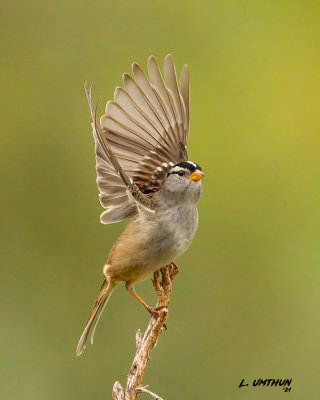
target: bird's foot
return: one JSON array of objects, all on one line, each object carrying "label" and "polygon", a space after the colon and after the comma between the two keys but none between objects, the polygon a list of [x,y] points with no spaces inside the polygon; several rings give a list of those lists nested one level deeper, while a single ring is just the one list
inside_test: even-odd
[{"label": "bird's foot", "polygon": [[[153,309],[158,315],[160,315],[160,311],[165,308],[167,308],[167,306],[163,305],[165,306],[160,306]],[[167,327],[165,323],[164,323],[161,329],[161,333],[165,332],[167,329]]]},{"label": "bird's foot", "polygon": [[172,262],[168,265],[170,265],[169,272],[171,280],[172,281],[179,271],[177,264],[176,264],[173,262]]},{"label": "bird's foot", "polygon": [[176,263],[172,262],[169,264],[172,264],[170,265],[176,269],[178,269],[178,267]]},{"label": "bird's foot", "polygon": [[165,306],[161,306],[154,308],[148,307],[147,309],[152,316],[157,319],[159,318],[160,314],[160,312],[159,311],[165,308],[168,308]]},{"label": "bird's foot", "polygon": [[157,310],[150,307],[147,308],[147,309],[152,316],[156,319],[158,319],[160,315],[160,314]]}]

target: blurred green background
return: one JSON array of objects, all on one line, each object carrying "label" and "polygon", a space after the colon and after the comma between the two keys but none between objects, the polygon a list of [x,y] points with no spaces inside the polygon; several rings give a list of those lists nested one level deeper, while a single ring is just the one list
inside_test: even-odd
[{"label": "blurred green background", "polygon": [[[206,173],[198,233],[190,250],[179,259],[180,273],[175,281],[167,333],[163,335],[152,355],[145,383],[165,399],[285,399],[319,399],[319,339],[319,261],[320,145],[319,126],[320,86],[319,79],[320,45],[319,28],[320,6],[318,1],[233,0],[221,1],[25,1],[1,1],[1,160],[2,237],[0,294],[1,300],[0,399],[55,400],[111,398],[111,390],[115,379],[124,383],[135,349],[134,337],[137,329],[146,327],[148,316],[121,286],[116,289],[98,328],[94,346],[89,346],[80,359],[75,357],[75,347],[100,284],[103,265],[109,250],[125,225],[102,226],[99,222],[100,207],[97,195],[89,111],[83,88],[84,81],[93,82],[94,98],[100,100],[100,113],[133,60],[145,68],[147,57],[153,53],[161,63],[166,52],[174,55],[178,70],[187,62],[191,72],[191,128],[189,146],[190,159],[198,162]],[[286,394],[279,388],[237,388],[242,378],[248,381],[259,378],[293,378],[291,394]],[[150,280],[137,287],[137,292],[151,304],[156,301]]]}]

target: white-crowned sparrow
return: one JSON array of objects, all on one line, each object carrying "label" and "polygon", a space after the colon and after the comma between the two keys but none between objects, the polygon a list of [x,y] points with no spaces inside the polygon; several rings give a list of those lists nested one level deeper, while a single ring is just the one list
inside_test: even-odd
[{"label": "white-crowned sparrow", "polygon": [[80,355],[84,349],[90,330],[92,343],[95,329],[104,308],[115,286],[120,282],[125,282],[126,288],[155,318],[158,312],[147,306],[134,290],[134,285],[148,277],[152,273],[171,262],[188,248],[195,234],[198,223],[198,214],[197,205],[202,192],[201,180],[204,175],[199,165],[188,160],[186,147],[189,128],[189,77],[187,65],[182,70],[179,89],[172,55],[166,55],[164,62],[164,80],[155,59],[152,55],[148,61],[148,79],[136,62],[132,66],[133,78],[126,74],[123,75],[123,88],[116,88],[113,101],[109,101],[106,106],[106,114],[102,116],[98,124],[91,96],[91,88],[86,90],[93,121],[93,132],[95,143],[97,182],[100,193],[100,203],[108,210],[101,214],[100,221],[105,224],[113,223],[132,218],[112,248],[103,269],[104,279],[99,293],[78,344],[76,354]]}]

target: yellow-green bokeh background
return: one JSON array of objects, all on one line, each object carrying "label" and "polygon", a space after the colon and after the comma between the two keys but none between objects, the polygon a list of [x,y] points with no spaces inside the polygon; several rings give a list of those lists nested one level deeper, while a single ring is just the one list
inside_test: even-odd
[{"label": "yellow-green bokeh background", "polygon": [[[135,331],[147,325],[147,315],[121,286],[116,289],[98,329],[94,346],[89,346],[81,358],[75,358],[75,346],[101,281],[102,267],[108,251],[125,224],[106,226],[100,224],[89,111],[83,89],[84,80],[94,83],[94,94],[101,104],[112,97],[114,87],[121,84],[121,73],[129,71],[131,62],[136,61],[145,67],[147,58],[151,53],[161,60],[168,51],[174,55],[178,69],[188,62],[191,72],[191,128],[189,146],[190,159],[200,163],[206,173],[198,233],[191,248],[179,261],[181,271],[175,282],[167,331],[152,354],[145,383],[165,399],[285,399],[318,399],[320,394],[319,309],[319,193],[319,127],[320,5],[318,1],[277,0],[177,1],[1,1],[1,172],[2,224],[0,293],[1,299],[0,399],[21,400],[110,399],[113,382],[119,380],[124,383],[134,351]],[[293,378],[292,391],[287,394],[276,388],[237,388],[243,377],[248,381],[258,378]],[[151,305],[155,298],[150,282],[146,281],[136,289]]]}]

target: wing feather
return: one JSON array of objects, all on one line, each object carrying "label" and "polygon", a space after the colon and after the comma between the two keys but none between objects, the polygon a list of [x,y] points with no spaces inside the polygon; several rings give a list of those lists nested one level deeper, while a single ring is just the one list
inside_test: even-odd
[{"label": "wing feather", "polygon": [[184,66],[181,73],[180,82],[180,88],[182,100],[185,109],[186,117],[185,125],[186,127],[186,140],[187,140],[189,128],[189,112],[190,107],[189,102],[190,87],[189,82],[189,72],[188,67],[189,66],[185,65]]},{"label": "wing feather", "polygon": [[103,212],[100,216],[100,222],[104,224],[108,224],[113,223],[120,222],[128,218],[132,217],[137,213],[136,206],[131,204],[129,204],[124,207],[119,209],[115,208],[111,208],[110,210]]},{"label": "wing feather", "polygon": [[136,62],[132,64],[133,78],[127,74],[123,74],[123,88],[117,87],[114,94],[114,100],[106,102],[106,114],[101,117],[99,125],[96,120],[96,116],[91,97],[91,89],[86,89],[88,99],[93,120],[93,132],[95,141],[97,182],[100,193],[100,203],[108,210],[101,214],[101,223],[108,223],[118,222],[136,215],[139,208],[152,213],[153,205],[151,199],[146,194],[154,192],[160,188],[170,168],[177,163],[188,159],[186,147],[189,127],[189,77],[187,65],[184,67],[180,79],[180,89],[178,84],[176,71],[172,55],[166,55],[164,62],[164,73],[163,77],[154,56],[148,58],[148,78]]},{"label": "wing feather", "polygon": [[164,71],[168,94],[174,109],[175,117],[177,124],[180,136],[180,140],[183,141],[184,139],[183,131],[184,111],[182,107],[181,108],[181,103],[180,94],[178,86],[176,72],[172,56],[169,54],[165,57],[164,66]]}]

